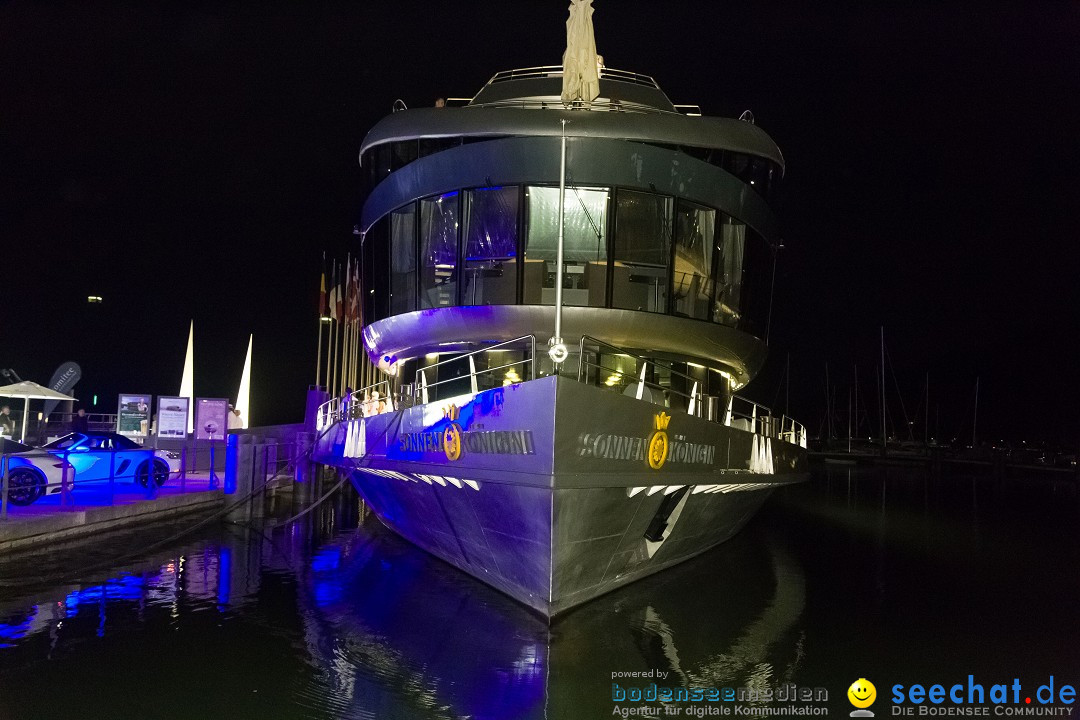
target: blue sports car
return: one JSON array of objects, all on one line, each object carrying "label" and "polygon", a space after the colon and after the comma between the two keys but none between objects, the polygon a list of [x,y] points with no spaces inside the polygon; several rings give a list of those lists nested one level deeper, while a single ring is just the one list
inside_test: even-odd
[{"label": "blue sports car", "polygon": [[69,466],[66,474],[69,482],[74,482],[74,486],[108,483],[111,477],[120,482],[134,482],[147,488],[151,471],[155,483],[160,487],[167,481],[170,473],[179,470],[179,455],[174,452],[142,447],[126,437],[115,433],[75,432],[64,436],[45,445],[39,450],[13,455],[9,478],[8,500],[14,505],[30,505],[44,494],[61,492],[60,471],[65,463]]}]

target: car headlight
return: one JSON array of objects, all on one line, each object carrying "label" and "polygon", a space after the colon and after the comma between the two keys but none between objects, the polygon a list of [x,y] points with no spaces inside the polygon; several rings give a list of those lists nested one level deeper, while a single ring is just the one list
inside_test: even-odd
[{"label": "car headlight", "polygon": [[167,451],[163,454],[169,459],[180,459],[180,454],[176,452],[171,451]]}]

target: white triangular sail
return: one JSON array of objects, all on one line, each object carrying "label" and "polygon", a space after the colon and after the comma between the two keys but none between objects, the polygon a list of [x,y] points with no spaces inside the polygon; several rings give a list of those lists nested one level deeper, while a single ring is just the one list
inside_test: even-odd
[{"label": "white triangular sail", "polygon": [[185,397],[189,399],[188,406],[187,434],[192,434],[194,430],[194,411],[195,409],[194,398],[193,365],[193,319],[189,328],[189,334],[182,376],[179,393],[179,397]]},{"label": "white triangular sail", "polygon": [[237,401],[235,406],[240,412],[241,427],[245,429],[249,428],[250,418],[250,380],[252,353],[252,346],[253,336],[249,334],[249,342],[242,375],[237,395]]}]

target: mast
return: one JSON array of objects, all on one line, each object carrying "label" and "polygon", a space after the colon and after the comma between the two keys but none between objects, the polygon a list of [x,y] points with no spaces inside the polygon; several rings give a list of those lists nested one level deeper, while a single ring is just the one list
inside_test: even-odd
[{"label": "mast", "polygon": [[555,284],[555,321],[554,334],[549,343],[549,355],[553,362],[555,374],[558,374],[559,366],[566,360],[568,352],[561,335],[564,262],[564,227],[565,195],[566,153],[566,120],[562,119],[559,190],[557,261]]},{"label": "mast", "polygon": [[858,428],[859,424],[858,419],[858,384],[857,363],[854,368],[855,387],[854,388],[854,405],[856,417],[855,428],[855,432],[858,432]]},{"label": "mast", "polygon": [[924,437],[924,443],[927,448],[929,448],[928,434],[929,430],[929,374],[927,370],[926,377],[925,414]]},{"label": "mast", "polygon": [[881,330],[881,375],[880,379],[881,395],[882,431],[883,450],[887,448],[886,414],[885,405],[885,369],[884,338],[884,330],[882,325]]},{"label": "mast", "polygon": [[828,364],[826,361],[825,368],[826,381],[825,385],[826,405],[826,428],[829,441],[831,441],[833,437],[832,413]]},{"label": "mast", "polygon": [[789,402],[790,396],[790,350],[787,354],[785,380],[785,414],[790,416],[790,406]]},{"label": "mast", "polygon": [[976,444],[977,412],[978,408],[979,378],[977,377],[975,389],[975,401],[973,423],[973,432],[972,447],[974,448]]}]

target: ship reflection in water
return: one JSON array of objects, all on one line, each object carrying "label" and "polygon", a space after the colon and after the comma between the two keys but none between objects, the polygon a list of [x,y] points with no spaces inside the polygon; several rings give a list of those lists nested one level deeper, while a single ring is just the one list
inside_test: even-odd
[{"label": "ship reflection in water", "polygon": [[[361,514],[356,496],[340,498],[288,530],[226,525],[122,567],[107,563],[155,540],[146,533],[124,535],[92,550],[58,550],[0,566],[0,717],[203,717],[212,712],[238,718],[583,718],[612,716],[612,685],[764,689],[789,686],[828,688],[830,710],[846,712],[843,692],[853,678],[927,674],[1008,673],[1067,674],[1072,650],[1064,632],[1078,588],[1075,574],[1062,576],[1059,568],[1077,566],[1076,493],[1072,484],[1023,486],[959,477],[937,485],[912,472],[859,473],[843,470],[780,494],[740,536],[692,561],[592,601],[549,624],[523,606],[422,552]],[[72,560],[103,571],[68,576]],[[1000,582],[1022,569],[1025,583]],[[1055,592],[1037,592],[1053,579]]]}]

